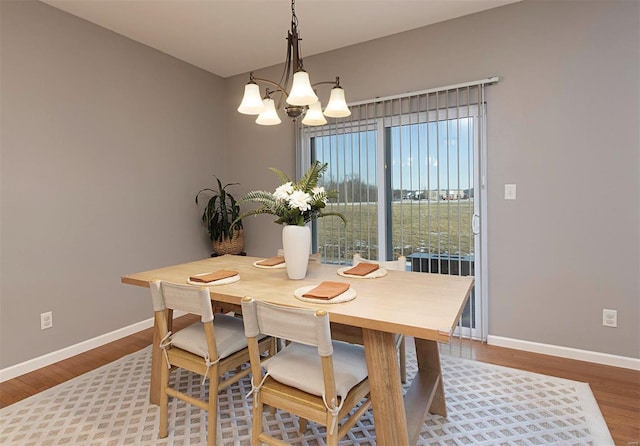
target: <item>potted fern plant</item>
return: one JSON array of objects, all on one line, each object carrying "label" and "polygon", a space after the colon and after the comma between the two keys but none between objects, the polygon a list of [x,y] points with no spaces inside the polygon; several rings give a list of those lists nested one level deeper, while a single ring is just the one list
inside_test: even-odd
[{"label": "potted fern plant", "polygon": [[223,186],[219,178],[215,177],[217,182],[218,189],[206,188],[201,190],[196,194],[195,201],[198,205],[200,195],[208,196],[208,201],[204,209],[202,216],[202,222],[207,228],[213,247],[215,253],[219,255],[230,254],[239,254],[243,251],[244,243],[243,225],[240,216],[240,208],[234,197],[226,190],[230,186],[236,185],[239,183],[229,183]]}]

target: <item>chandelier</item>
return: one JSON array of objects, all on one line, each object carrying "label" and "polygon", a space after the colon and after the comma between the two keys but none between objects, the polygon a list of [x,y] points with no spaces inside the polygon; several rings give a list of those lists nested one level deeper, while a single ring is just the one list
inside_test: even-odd
[{"label": "chandelier", "polygon": [[[340,85],[340,80],[338,76],[334,81],[325,81],[311,84],[309,74],[303,69],[303,62],[300,50],[300,38],[298,30],[298,21],[295,11],[295,0],[291,0],[291,7],[292,14],[291,27],[287,37],[288,46],[285,66],[280,81],[276,82],[266,79],[256,77],[251,71],[249,81],[245,86],[243,99],[237,110],[241,113],[251,115],[257,115],[256,123],[262,125],[276,125],[282,123],[276,109],[281,108],[283,99],[286,97],[284,109],[287,115],[295,121],[299,117],[304,114],[302,123],[306,125],[323,125],[327,123],[325,116],[336,118],[349,116],[351,112],[346,104],[344,91]],[[321,104],[316,94],[314,87],[324,84],[333,84],[328,105],[323,112]],[[261,95],[258,83],[264,83],[276,89],[265,88],[265,94]],[[293,72],[292,84],[289,90],[289,82]],[[278,98],[277,108],[274,97]]]}]

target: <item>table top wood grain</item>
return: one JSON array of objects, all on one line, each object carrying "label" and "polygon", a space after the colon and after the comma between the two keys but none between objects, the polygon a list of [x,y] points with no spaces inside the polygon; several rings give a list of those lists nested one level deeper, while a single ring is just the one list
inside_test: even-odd
[{"label": "table top wood grain", "polygon": [[[386,276],[374,279],[348,278],[338,275],[337,270],[344,265],[339,266],[310,261],[305,280],[289,280],[284,268],[265,269],[253,266],[254,262],[262,259],[254,257],[225,255],[123,276],[122,283],[147,287],[150,281],[161,280],[185,284],[189,276],[224,269],[231,269],[239,272],[240,280],[234,283],[209,287],[212,300],[232,304],[239,304],[242,297],[247,296],[284,305],[312,308],[324,308],[329,312],[332,321],[352,326],[402,334],[428,340],[448,343],[473,286],[473,278],[416,272],[389,271]],[[356,299],[344,303],[330,304],[302,302],[294,297],[294,292],[297,288],[319,284],[323,281],[348,282],[357,293]]]}]

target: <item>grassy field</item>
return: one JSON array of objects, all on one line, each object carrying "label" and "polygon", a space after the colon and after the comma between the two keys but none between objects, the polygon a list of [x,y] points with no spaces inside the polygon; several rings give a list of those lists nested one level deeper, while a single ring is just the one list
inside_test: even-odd
[{"label": "grassy field", "polygon": [[[419,201],[397,201],[392,203],[392,240],[394,257],[419,252],[446,254],[469,255],[474,253],[473,236],[471,229],[471,221],[473,214],[473,199],[468,200],[434,201],[423,200]],[[347,219],[346,227],[338,218],[329,217],[318,220],[319,247],[327,261],[342,262],[349,262],[355,252],[360,252],[371,258],[377,258],[377,247],[378,211],[376,203],[332,203],[327,206],[327,210],[343,213]]]}]

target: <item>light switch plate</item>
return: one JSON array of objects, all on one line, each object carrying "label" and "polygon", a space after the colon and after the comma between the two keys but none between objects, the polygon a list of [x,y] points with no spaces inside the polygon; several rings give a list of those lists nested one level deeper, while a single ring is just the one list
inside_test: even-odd
[{"label": "light switch plate", "polygon": [[504,195],[504,199],[507,200],[515,200],[516,198],[516,184],[505,184]]}]

